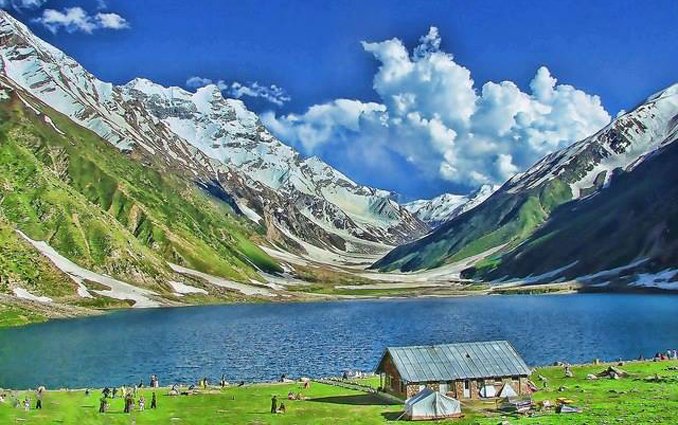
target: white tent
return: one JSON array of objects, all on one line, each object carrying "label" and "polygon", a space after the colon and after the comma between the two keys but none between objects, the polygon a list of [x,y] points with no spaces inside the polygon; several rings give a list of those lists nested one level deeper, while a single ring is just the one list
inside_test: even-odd
[{"label": "white tent", "polygon": [[506,398],[517,397],[518,395],[511,385],[507,383],[505,383],[500,391],[499,396],[501,398]]},{"label": "white tent", "polygon": [[426,387],[417,394],[406,401],[405,406],[405,416],[411,420],[431,420],[436,419],[457,417],[461,416],[461,406],[459,401],[455,399]]},{"label": "white tent", "polygon": [[480,396],[483,398],[489,398],[496,397],[496,388],[492,385],[486,385],[481,388],[480,392]]}]

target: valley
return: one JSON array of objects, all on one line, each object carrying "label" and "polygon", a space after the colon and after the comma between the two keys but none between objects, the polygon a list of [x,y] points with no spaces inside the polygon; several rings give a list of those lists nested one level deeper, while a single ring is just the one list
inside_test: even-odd
[{"label": "valley", "polygon": [[675,157],[678,128],[678,84],[661,91],[594,134],[548,156],[499,186],[486,184],[467,195],[443,194],[433,199],[401,203],[395,193],[359,184],[315,156],[306,157],[276,138],[240,100],[226,98],[215,84],[191,91],[138,78],[119,86],[99,80],[73,59],[41,39],[5,11],[0,11],[0,306],[1,326],[96,314],[109,310],[242,302],[284,302],[387,297],[434,297],[488,294],[590,292],[649,292],[678,290]]}]

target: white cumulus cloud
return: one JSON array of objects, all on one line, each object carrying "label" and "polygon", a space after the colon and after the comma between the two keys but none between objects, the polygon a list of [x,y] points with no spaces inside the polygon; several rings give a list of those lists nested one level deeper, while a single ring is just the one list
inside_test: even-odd
[{"label": "white cumulus cloud", "polygon": [[285,103],[291,100],[291,99],[284,89],[274,84],[267,86],[261,84],[255,81],[250,83],[245,84],[235,81],[230,84],[223,80],[214,80],[197,76],[192,76],[186,80],[186,87],[194,89],[212,84],[216,85],[221,91],[225,92],[226,96],[239,99],[245,96],[256,98],[261,98],[278,106],[282,106]]},{"label": "white cumulus cloud", "polygon": [[529,92],[523,92],[513,81],[488,82],[477,89],[469,69],[457,63],[452,55],[441,50],[441,39],[437,29],[433,26],[411,53],[398,38],[379,42],[362,42],[363,49],[379,61],[380,65],[373,79],[373,87],[380,99],[379,103],[342,99],[312,106],[304,113],[278,116],[273,113],[263,114],[262,120],[279,138],[311,155],[356,158],[357,163],[347,165],[349,169],[399,158],[415,166],[423,180],[449,182],[470,188],[485,183],[502,183],[514,174],[528,167],[544,155],[594,133],[611,120],[598,98],[566,84],[559,84],[546,67],[539,68],[531,81]]},{"label": "white cumulus cloud", "polygon": [[197,76],[192,76],[188,78],[186,82],[186,86],[192,89],[195,89],[212,84],[213,84],[213,80],[210,79]]},{"label": "white cumulus cloud", "polygon": [[43,25],[53,33],[57,33],[61,29],[71,33],[81,31],[89,34],[98,29],[104,29],[119,30],[129,28],[129,24],[127,20],[121,16],[115,13],[98,13],[91,15],[81,7],[69,7],[61,11],[53,9],[45,9],[39,18],[34,19],[34,21]]},{"label": "white cumulus cloud", "polygon": [[238,82],[233,82],[229,89],[229,95],[236,98],[240,98],[245,96],[262,98],[276,105],[281,106],[285,103],[291,100],[290,96],[280,87],[274,84],[267,86],[262,85],[255,81],[250,83],[243,84]]},{"label": "white cumulus cloud", "polygon": [[129,28],[129,23],[121,16],[115,13],[97,13],[95,16],[95,20],[98,24],[99,28],[103,28],[117,30],[122,29]]}]

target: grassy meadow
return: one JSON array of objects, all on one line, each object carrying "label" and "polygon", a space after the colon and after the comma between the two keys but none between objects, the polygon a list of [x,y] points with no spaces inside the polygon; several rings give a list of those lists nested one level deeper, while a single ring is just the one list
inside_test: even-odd
[{"label": "grassy meadow", "polygon": [[[314,383],[305,391],[298,382],[281,384],[260,384],[203,390],[199,394],[187,396],[167,396],[168,388],[157,388],[158,410],[148,410],[152,392],[149,388],[139,391],[146,399],[146,410],[123,414],[123,399],[113,399],[108,413],[98,414],[100,390],[93,390],[87,397],[83,390],[71,391],[60,390],[47,392],[43,397],[43,410],[34,410],[35,396],[33,391],[1,392],[8,395],[4,403],[0,403],[0,424],[111,424],[197,424],[379,424],[393,422],[400,414],[403,405],[391,403],[371,394],[335,386]],[[476,401],[462,404],[464,418],[438,422],[453,424],[495,424],[507,421],[512,424],[675,424],[678,411],[678,361],[630,362],[621,367],[630,376],[617,380],[608,379],[586,380],[587,373],[597,374],[609,365],[586,365],[573,367],[574,378],[565,378],[562,367],[537,368],[532,378],[541,389],[532,397],[535,402],[567,398],[584,411],[579,414],[559,414],[552,410],[535,412],[532,417],[496,412],[496,401]],[[270,400],[273,395],[286,404],[286,414],[270,414]],[[31,411],[26,411],[12,406],[14,396],[31,398]],[[296,393],[301,391],[306,400],[286,400],[289,391]],[[361,382],[373,386],[378,385],[378,380],[373,379]],[[539,376],[547,378],[548,386],[544,388]]]}]

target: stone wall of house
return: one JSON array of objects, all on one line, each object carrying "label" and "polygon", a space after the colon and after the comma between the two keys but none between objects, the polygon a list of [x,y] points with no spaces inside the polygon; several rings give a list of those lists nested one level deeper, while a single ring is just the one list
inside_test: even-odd
[{"label": "stone wall of house", "polygon": [[479,384],[482,385],[482,381],[471,380],[470,385],[470,398],[473,400],[479,399],[479,391],[480,389]]},{"label": "stone wall of house", "polygon": [[518,388],[516,388],[520,395],[527,395],[531,394],[531,392],[528,385],[528,378],[526,377],[520,377],[519,380],[518,384]]},{"label": "stone wall of house", "polygon": [[[488,385],[494,386],[498,395],[504,384],[509,383],[519,395],[526,395],[530,394],[528,383],[528,377],[510,377],[486,379],[469,380],[470,393],[470,397],[464,397],[464,380],[452,381],[448,382],[449,389],[446,394],[458,399],[469,399],[476,400],[480,398],[480,390],[483,386]],[[389,357],[384,362],[384,372],[391,377],[391,385],[384,390],[398,397],[406,399],[416,395],[420,390],[422,384],[416,383],[406,383],[404,392],[400,392],[400,375]],[[424,385],[435,391],[440,391],[440,382],[431,382]]]},{"label": "stone wall of house", "polygon": [[453,383],[454,393],[454,397],[458,399],[464,398],[463,397],[464,384],[463,381],[456,381]]},{"label": "stone wall of house", "polygon": [[419,384],[407,384],[406,389],[406,398],[409,398],[415,395],[419,392]]}]

